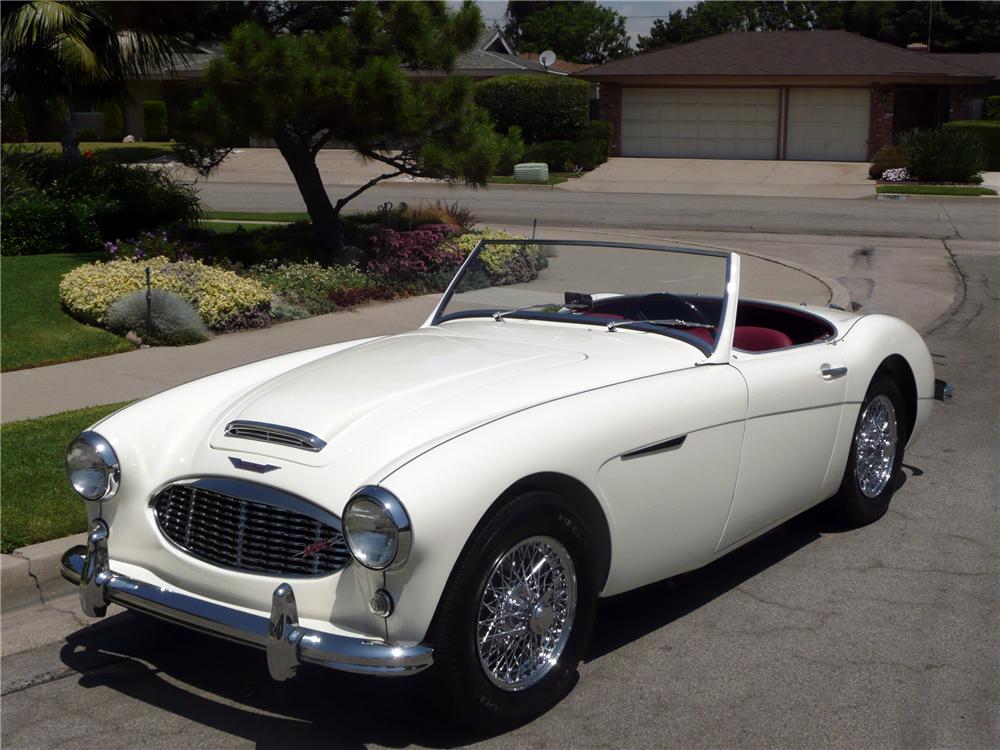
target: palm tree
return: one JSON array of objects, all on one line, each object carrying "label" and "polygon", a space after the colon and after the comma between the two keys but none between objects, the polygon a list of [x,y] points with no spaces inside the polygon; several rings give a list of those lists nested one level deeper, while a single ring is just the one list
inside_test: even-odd
[{"label": "palm tree", "polygon": [[[74,91],[86,90],[121,94],[126,80],[171,66],[184,57],[184,42],[181,35],[170,30],[153,3],[113,2],[62,2],[55,0],[5,0],[0,6],[1,44],[4,77],[3,97],[57,98],[67,104]],[[80,159],[79,143],[67,106],[62,141],[64,159]]]}]

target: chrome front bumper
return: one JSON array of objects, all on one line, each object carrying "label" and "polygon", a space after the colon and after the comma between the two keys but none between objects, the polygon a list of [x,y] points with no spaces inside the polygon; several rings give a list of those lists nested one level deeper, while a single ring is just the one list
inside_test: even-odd
[{"label": "chrome front bumper", "polygon": [[336,635],[299,626],[294,593],[290,584],[284,582],[275,589],[269,618],[224,606],[124,576],[110,570],[107,543],[109,531],[105,523],[98,519],[92,527],[86,544],[67,549],[62,558],[61,573],[70,582],[78,585],[82,609],[90,617],[104,617],[108,604],[114,603],[196,630],[266,650],[269,673],[275,680],[284,681],[294,676],[300,664],[307,662],[347,672],[380,675],[410,675],[425,669],[433,663],[432,648],[424,645],[400,646],[382,641]]}]

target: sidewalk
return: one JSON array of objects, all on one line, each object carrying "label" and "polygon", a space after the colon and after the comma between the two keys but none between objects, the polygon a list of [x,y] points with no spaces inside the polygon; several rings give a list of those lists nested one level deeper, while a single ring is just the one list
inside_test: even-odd
[{"label": "sidewalk", "polygon": [[[742,294],[750,297],[847,306],[853,301],[862,304],[865,312],[883,312],[900,317],[922,331],[950,307],[955,298],[956,284],[949,253],[939,240],[686,232],[671,233],[581,230],[546,228],[538,237],[619,241],[699,244],[736,250],[743,255]],[[228,334],[194,346],[171,348],[151,348],[86,360],[0,374],[2,422],[33,418],[79,408],[142,398],[193,379],[272,356],[353,339],[397,333],[417,327],[425,320],[438,300],[438,294],[368,305],[352,310],[277,325],[269,329]],[[992,246],[988,243],[948,240],[952,252],[964,252]],[[498,227],[530,236],[531,227]]]}]

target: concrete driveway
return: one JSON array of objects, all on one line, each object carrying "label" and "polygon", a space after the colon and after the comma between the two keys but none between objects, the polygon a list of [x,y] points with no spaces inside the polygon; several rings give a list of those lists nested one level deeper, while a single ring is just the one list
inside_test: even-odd
[{"label": "concrete driveway", "polygon": [[828,162],[650,158],[623,158],[611,159],[588,174],[560,185],[558,189],[576,192],[651,193],[769,197],[862,198],[873,195],[875,185],[868,177],[868,164],[863,162]]},{"label": "concrete driveway", "polygon": [[[691,159],[613,158],[590,173],[562,184],[557,189],[575,192],[633,193],[783,197],[859,198],[874,194],[873,184],[867,177],[868,164],[849,162],[810,162]],[[209,179],[201,181],[220,183],[292,184],[294,180],[281,154],[273,147],[236,150]],[[363,162],[352,149],[324,149],[317,155],[317,163],[325,185],[359,186],[391,169],[380,162]],[[193,180],[197,177],[195,171],[175,166],[178,176]],[[391,183],[414,183],[413,178],[402,176],[391,179]],[[434,181],[416,180],[421,183]]]}]

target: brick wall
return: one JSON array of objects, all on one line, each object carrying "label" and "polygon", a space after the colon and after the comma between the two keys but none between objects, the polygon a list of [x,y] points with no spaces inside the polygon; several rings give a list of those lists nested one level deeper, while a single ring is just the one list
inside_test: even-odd
[{"label": "brick wall", "polygon": [[612,156],[620,156],[621,146],[621,128],[622,88],[620,84],[612,83],[601,83],[599,87],[598,114],[599,119],[609,122],[614,126],[614,135],[611,152]]},{"label": "brick wall", "polygon": [[879,149],[892,144],[893,134],[893,124],[895,101],[895,86],[891,84],[873,84],[871,92],[871,106],[868,155],[870,160]]}]

